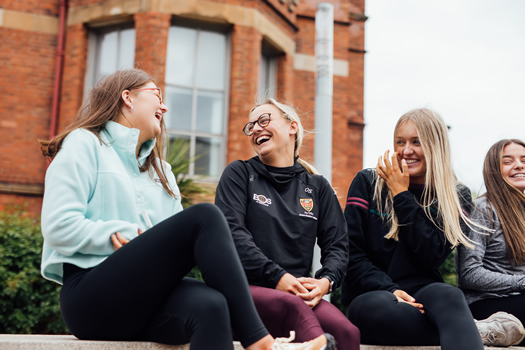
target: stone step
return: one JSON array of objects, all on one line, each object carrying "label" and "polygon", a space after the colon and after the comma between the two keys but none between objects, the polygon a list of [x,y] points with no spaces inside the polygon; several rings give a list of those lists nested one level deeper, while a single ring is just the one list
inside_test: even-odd
[{"label": "stone step", "polygon": [[[189,344],[173,346],[150,342],[134,342],[112,341],[91,341],[79,340],[75,337],[71,335],[26,335],[0,334],[0,350],[117,350],[190,350]],[[440,350],[440,346],[391,346],[361,345],[360,350]],[[234,342],[234,350],[244,350],[239,342]],[[525,350],[525,347],[507,347],[508,350]],[[491,347],[485,347],[486,350],[500,350],[503,348]]]}]

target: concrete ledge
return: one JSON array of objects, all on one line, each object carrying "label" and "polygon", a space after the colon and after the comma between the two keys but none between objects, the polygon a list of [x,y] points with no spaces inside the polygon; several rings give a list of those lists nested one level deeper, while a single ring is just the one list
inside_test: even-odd
[{"label": "concrete ledge", "polygon": [[[26,335],[0,334],[0,350],[79,350],[144,350],[190,350],[189,344],[174,346],[167,345],[150,342],[134,342],[112,341],[87,341],[79,340],[75,337],[71,335]],[[391,346],[361,345],[360,350],[440,350],[440,346]],[[234,342],[234,350],[244,350],[239,342]],[[525,347],[513,347],[504,348],[510,350],[525,350]],[[503,348],[493,347],[485,347],[486,350],[500,350]]]},{"label": "concrete ledge", "polygon": [[[0,350],[92,350],[141,350],[145,349],[150,350],[190,350],[189,344],[174,346],[150,342],[134,342],[112,341],[91,341],[79,340],[72,335],[24,335],[0,334]],[[234,342],[234,350],[244,350],[239,342]]]}]

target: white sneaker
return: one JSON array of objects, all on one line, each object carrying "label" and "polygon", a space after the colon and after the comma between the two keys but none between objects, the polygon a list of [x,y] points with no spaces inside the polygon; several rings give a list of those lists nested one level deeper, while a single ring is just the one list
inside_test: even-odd
[{"label": "white sneaker", "polygon": [[516,317],[505,312],[498,312],[483,320],[475,320],[477,327],[482,339],[483,344],[489,346],[509,346],[518,344],[525,338],[525,330],[520,320]]},{"label": "white sneaker", "polygon": [[308,342],[300,343],[291,343],[295,338],[295,332],[290,330],[290,338],[276,338],[271,348],[273,350],[336,350],[336,342],[332,335],[326,334]]}]

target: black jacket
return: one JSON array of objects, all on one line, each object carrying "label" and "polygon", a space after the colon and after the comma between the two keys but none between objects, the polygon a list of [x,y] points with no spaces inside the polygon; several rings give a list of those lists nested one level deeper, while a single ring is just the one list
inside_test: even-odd
[{"label": "black jacket", "polygon": [[237,250],[250,284],[274,288],[282,276],[287,272],[297,277],[310,276],[315,242],[317,237],[321,252],[322,268],[315,273],[315,277],[328,276],[336,285],[342,281],[348,260],[348,240],[343,213],[332,188],[324,177],[307,173],[303,167],[296,162],[292,167],[278,168],[264,165],[257,156],[245,161],[235,161],[228,165],[222,175],[217,188],[215,203],[225,215],[230,227]]},{"label": "black jacket", "polygon": [[[370,291],[383,290],[392,292],[399,288],[411,294],[424,286],[434,282],[444,282],[438,269],[452,251],[452,245],[446,241],[444,234],[427,216],[418,202],[422,200],[423,186],[411,186],[408,191],[400,193],[394,197],[393,205],[400,225],[399,240],[383,238],[389,231],[385,215],[381,216],[373,199],[376,173],[374,169],[366,169],[359,172],[354,179],[349,190],[344,214],[347,222],[350,244],[349,263],[342,290],[342,303],[347,307],[355,297]],[[457,190],[464,213],[468,213],[472,205],[470,190],[461,184]],[[437,200],[434,200],[430,208],[431,214],[437,214]],[[433,215],[434,221],[440,226],[437,215]],[[386,201],[388,188],[381,197]]]}]

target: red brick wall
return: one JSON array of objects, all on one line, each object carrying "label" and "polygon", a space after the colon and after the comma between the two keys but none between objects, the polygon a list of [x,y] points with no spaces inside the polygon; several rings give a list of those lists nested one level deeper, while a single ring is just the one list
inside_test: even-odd
[{"label": "red brick wall", "polygon": [[87,28],[82,24],[76,24],[67,27],[66,31],[65,52],[61,93],[60,100],[58,127],[58,133],[72,122],[83,101],[84,87],[84,83],[86,71],[88,36]]},{"label": "red brick wall", "polygon": [[171,15],[152,12],[145,12],[143,13],[138,13],[134,16],[135,22],[136,37],[135,58],[135,66],[147,72],[154,77],[156,85],[162,89],[164,89],[166,59],[169,29],[170,25]]},{"label": "red brick wall", "polygon": [[[40,151],[40,146],[36,139],[44,139],[48,137],[54,73],[56,39],[55,35],[33,33],[0,27],[0,66],[2,67],[0,75],[0,91],[2,91],[2,101],[0,105],[0,155],[0,183],[23,184],[35,185],[43,184],[46,161]],[[0,211],[10,199],[1,198],[0,203]]]},{"label": "red brick wall", "polygon": [[0,8],[8,10],[12,10],[27,13],[38,15],[54,16],[58,17],[60,5],[60,0],[25,0],[21,1],[7,0],[0,0]]},{"label": "red brick wall", "polygon": [[254,28],[235,25],[232,30],[231,35],[232,48],[231,61],[230,92],[229,111],[228,142],[227,163],[239,159],[248,159],[254,155],[252,148],[248,141],[248,139],[241,131],[244,125],[247,123],[249,110],[253,107],[255,98],[257,91],[259,65],[261,53],[261,45],[262,35]]},{"label": "red brick wall", "polygon": [[[0,183],[31,184],[43,184],[46,162],[39,150],[36,138],[48,138],[57,36],[0,28],[0,66],[9,68],[0,71],[0,88],[3,92],[4,99],[0,105],[0,151],[4,155],[0,160]],[[353,177],[362,167],[363,117],[364,23],[360,15],[364,15],[364,0],[329,0],[335,7],[336,31],[334,47],[335,58],[349,62],[349,77],[334,76],[333,133],[333,184],[342,199]],[[228,141],[227,161],[250,158],[253,154],[247,138],[240,132],[256,95],[262,35],[252,27],[233,25],[231,31],[231,51]],[[320,0],[301,0],[293,13],[278,0],[206,0],[212,2],[253,8],[265,16],[284,33],[296,43],[296,53],[315,55],[315,12]],[[73,120],[83,100],[88,41],[88,31],[82,23],[67,27],[58,132]],[[156,77],[156,83],[162,88],[164,84],[166,47],[171,15],[150,12],[134,15],[136,34],[136,48],[135,61],[140,67]],[[314,129],[315,73],[294,69],[293,55],[283,53],[278,58],[278,96],[299,107],[305,129]],[[60,0],[0,0],[0,8],[40,15],[58,16]],[[37,197],[0,194],[0,210],[7,202],[28,203],[31,211],[38,213],[41,199]],[[305,160],[313,161],[314,133],[305,139],[301,155]],[[107,2],[107,0],[69,0],[69,8]]]}]

